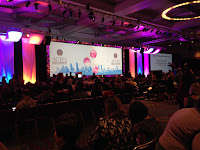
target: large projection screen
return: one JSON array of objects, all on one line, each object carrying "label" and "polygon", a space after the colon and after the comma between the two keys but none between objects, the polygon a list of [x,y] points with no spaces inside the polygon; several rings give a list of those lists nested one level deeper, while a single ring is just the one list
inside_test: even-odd
[{"label": "large projection screen", "polygon": [[97,75],[115,75],[122,74],[122,49],[118,48],[104,47],[89,45],[72,44],[68,43],[56,42],[51,42],[49,49],[50,53],[50,76],[53,76],[53,74],[64,73],[64,75],[71,72],[73,74],[77,72],[82,72],[82,75],[91,75],[94,73]]},{"label": "large projection screen", "polygon": [[158,71],[162,70],[162,72],[166,72],[165,73],[173,69],[169,66],[172,62],[172,54],[167,54],[159,53],[154,55],[152,55],[154,54],[150,55],[150,70],[153,71]]}]

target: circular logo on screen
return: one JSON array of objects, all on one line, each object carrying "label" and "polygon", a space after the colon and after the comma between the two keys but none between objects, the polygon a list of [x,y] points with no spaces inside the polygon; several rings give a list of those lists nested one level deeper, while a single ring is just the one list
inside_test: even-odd
[{"label": "circular logo on screen", "polygon": [[63,51],[60,49],[57,50],[57,55],[60,56],[64,55],[63,54]]},{"label": "circular logo on screen", "polygon": [[92,50],[91,52],[90,50],[90,55],[92,58],[96,58],[97,54],[98,53],[94,50]]},{"label": "circular logo on screen", "polygon": [[114,53],[114,58],[117,58],[118,57],[117,53]]}]

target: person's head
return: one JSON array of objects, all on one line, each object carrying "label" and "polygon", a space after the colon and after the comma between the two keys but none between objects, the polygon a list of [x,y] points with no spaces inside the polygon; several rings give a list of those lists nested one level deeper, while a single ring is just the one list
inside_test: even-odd
[{"label": "person's head", "polygon": [[105,101],[104,103],[105,107],[105,112],[106,114],[104,115],[112,117],[113,116],[121,116],[119,115],[123,114],[123,110],[121,101],[120,100],[117,96],[108,96]]},{"label": "person's head", "polygon": [[68,114],[68,113],[60,116],[56,121],[55,126],[54,139],[57,145],[59,146],[63,146],[64,144],[71,145],[75,145],[82,131],[82,123],[79,116],[75,114]]},{"label": "person's head", "polygon": [[25,98],[30,97],[30,93],[31,94],[29,89],[24,89],[23,92],[23,97]]},{"label": "person's head", "polygon": [[63,73],[58,73],[57,78],[57,82],[62,82],[64,78],[63,75]]},{"label": "person's head", "polygon": [[200,95],[200,84],[194,83],[190,86],[189,94],[192,95]]},{"label": "person's head", "polygon": [[133,123],[139,122],[140,121],[144,119],[145,119],[145,116],[146,118],[148,114],[148,110],[147,108],[143,103],[136,101],[132,103],[131,104],[129,110],[129,116]]},{"label": "person's head", "polygon": [[102,85],[103,91],[107,91],[112,89],[111,88],[108,84],[104,84]]}]

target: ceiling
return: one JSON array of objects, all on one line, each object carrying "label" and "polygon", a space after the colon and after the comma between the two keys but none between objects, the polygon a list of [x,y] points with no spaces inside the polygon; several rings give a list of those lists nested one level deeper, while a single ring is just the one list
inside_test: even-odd
[{"label": "ceiling", "polygon": [[[15,0],[8,2],[5,0],[0,0],[0,30],[5,30],[5,27],[14,27],[39,31],[43,31],[47,32],[50,27],[52,37],[62,39],[63,37],[67,40],[101,43],[132,46],[137,45],[154,45],[160,46],[171,43],[199,39],[198,34],[200,34],[200,19],[185,21],[169,21],[162,18],[161,15],[164,10],[172,6],[187,1],[183,0],[65,0],[61,1],[57,0],[42,0],[37,1],[38,4],[38,10],[36,10],[34,4],[36,1],[30,1],[30,5],[26,7],[27,0]],[[195,4],[191,5],[180,7],[169,12],[168,15],[172,17],[191,17],[200,15],[200,4]],[[88,17],[89,11],[86,10],[86,6],[89,2],[90,6],[90,9],[94,11],[95,21],[94,21]],[[189,36],[189,38],[181,37],[179,36],[184,33]],[[50,12],[48,7],[49,1],[52,7]],[[79,10],[81,13],[80,18],[78,14]],[[66,8],[66,12],[63,16],[63,14]],[[101,21],[104,16],[104,22]],[[113,19],[116,22],[113,24]],[[123,26],[120,25],[124,22]]]}]

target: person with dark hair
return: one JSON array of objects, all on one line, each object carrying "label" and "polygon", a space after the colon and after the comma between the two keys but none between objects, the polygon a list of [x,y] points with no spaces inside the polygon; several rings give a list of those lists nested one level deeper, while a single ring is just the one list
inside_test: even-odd
[{"label": "person with dark hair", "polygon": [[79,120],[81,120],[79,116],[75,114],[62,114],[56,121],[55,126],[54,139],[56,144],[58,145],[59,149],[60,150],[80,150],[80,149],[76,144],[76,143],[78,139],[81,134],[82,130],[82,122]]},{"label": "person with dark hair", "polygon": [[86,90],[85,89],[83,84],[82,81],[79,80],[77,83],[77,87],[74,93],[74,97],[77,98],[85,99],[85,98],[89,97],[89,96]]},{"label": "person with dark hair", "polygon": [[191,70],[187,69],[186,68],[182,76],[182,79],[178,87],[176,94],[176,101],[178,102],[180,109],[184,107],[184,98],[189,96],[189,89],[191,85],[194,81],[194,76]]},{"label": "person with dark hair", "polygon": [[105,101],[105,118],[100,118],[100,120],[95,130],[90,136],[88,142],[89,145],[91,149],[98,150],[126,150],[133,149],[136,145],[136,136],[136,132],[129,118],[124,116],[122,105],[120,99],[116,96],[109,96]]},{"label": "person with dark hair", "polygon": [[136,128],[137,134],[137,143],[138,145],[143,144],[149,142],[154,139],[159,138],[162,132],[162,128],[159,122],[154,118],[149,116],[148,114],[148,110],[146,106],[143,103],[136,101],[132,103],[131,104],[129,110],[129,116],[133,123],[135,128]]},{"label": "person with dark hair", "polygon": [[191,149],[192,141],[196,134],[198,134],[200,130],[200,100],[196,100],[198,101],[195,101],[195,107],[191,108],[184,108],[177,111],[172,115],[163,133],[159,139],[159,141],[156,146],[156,150],[187,150]]},{"label": "person with dark hair", "polygon": [[24,89],[23,92],[23,99],[19,102],[17,104],[16,109],[19,110],[21,108],[26,108],[33,107],[37,106],[37,102],[30,97],[31,93],[29,89]]},{"label": "person with dark hair", "polygon": [[102,92],[102,96],[105,96],[114,95],[114,93],[111,88],[108,84],[104,84],[102,85],[103,91]]}]

